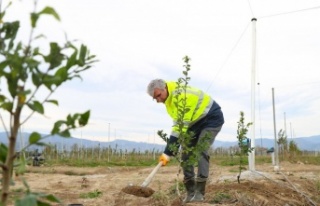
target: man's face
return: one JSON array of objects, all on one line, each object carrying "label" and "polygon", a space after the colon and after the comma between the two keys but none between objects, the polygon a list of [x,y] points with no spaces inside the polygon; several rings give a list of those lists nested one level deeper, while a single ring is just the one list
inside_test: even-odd
[{"label": "man's face", "polygon": [[155,88],[154,91],[153,99],[157,101],[157,103],[164,103],[167,98],[168,94],[167,95],[167,91],[168,90],[164,89]]}]

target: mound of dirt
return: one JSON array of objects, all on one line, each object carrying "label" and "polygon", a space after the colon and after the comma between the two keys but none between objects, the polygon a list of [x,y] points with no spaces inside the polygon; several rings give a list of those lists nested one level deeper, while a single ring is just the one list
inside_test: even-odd
[{"label": "mound of dirt", "polygon": [[121,190],[123,192],[140,197],[150,197],[155,191],[152,189],[148,187],[134,186],[130,186],[130,185],[126,187]]}]

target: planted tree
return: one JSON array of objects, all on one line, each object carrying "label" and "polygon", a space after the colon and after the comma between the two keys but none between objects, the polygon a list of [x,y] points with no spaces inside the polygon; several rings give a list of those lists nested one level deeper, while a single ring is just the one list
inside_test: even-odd
[{"label": "planted tree", "polygon": [[[176,182],[176,191],[180,196],[180,190],[179,192],[180,185],[178,179],[179,175],[181,171],[181,167],[186,167],[189,165],[193,165],[197,164],[202,151],[210,147],[208,139],[210,138],[207,135],[200,140],[195,146],[190,146],[194,136],[193,132],[189,131],[187,126],[184,122],[186,113],[190,111],[189,105],[187,103],[187,99],[186,94],[189,82],[191,78],[189,76],[189,71],[191,70],[190,59],[187,55],[183,59],[184,63],[183,67],[186,69],[182,73],[183,77],[177,79],[177,87],[176,90],[179,91],[174,94],[173,93],[174,103],[177,108],[178,108],[176,125],[175,125],[178,129],[179,134],[177,144],[170,144],[170,150],[175,154],[175,158],[179,164],[178,165],[178,170]],[[156,133],[166,142],[168,142],[168,135],[161,130]],[[191,155],[187,161],[181,161],[184,154]]]},{"label": "planted tree", "polygon": [[244,157],[248,157],[249,153],[250,153],[255,149],[250,146],[250,141],[247,137],[248,130],[252,123],[245,123],[244,112],[241,111],[240,114],[240,119],[238,123],[237,136],[239,149],[241,150],[236,153],[239,157],[239,173],[237,177],[237,180],[239,184],[240,182],[240,178],[242,170],[245,169],[243,165],[244,165]]},{"label": "planted tree", "polygon": [[[20,31],[20,20],[8,21],[5,17],[6,12],[10,10],[10,3],[4,10],[0,12],[0,80],[2,87],[0,93],[0,107],[1,111],[0,115],[1,123],[8,137],[8,145],[0,143],[0,166],[2,170],[0,205],[4,206],[8,204],[9,190],[13,168],[16,167],[16,173],[22,173],[25,169],[26,161],[22,154],[17,162],[15,162],[17,156],[16,145],[18,132],[22,125],[26,123],[35,113],[45,115],[45,106],[49,104],[59,105],[57,100],[50,98],[63,84],[76,78],[81,78],[80,74],[91,67],[96,60],[95,56],[90,54],[88,48],[84,45],[77,45],[67,40],[62,46],[56,42],[46,41],[48,45],[38,44],[39,39],[44,40],[45,34],[35,35],[38,22],[47,14],[60,22],[59,14],[52,8],[48,7],[38,10],[37,5],[37,0],[34,0],[34,9],[30,14],[30,30],[29,39],[25,42],[16,38]],[[57,120],[54,124],[49,135],[59,135],[63,137],[70,137],[70,130],[84,126],[88,123],[90,112],[89,110],[83,113],[69,114],[65,120]],[[49,205],[46,201],[60,202],[55,196],[31,192],[27,182],[24,182],[26,189],[26,196],[16,201],[16,205],[26,206],[31,205]],[[42,140],[48,136],[41,136],[39,132],[33,131],[29,137],[28,144],[20,152],[22,152],[31,145],[46,145]],[[49,51],[45,52],[43,48],[49,47]],[[44,97],[43,92],[47,92]]]},{"label": "planted tree", "polygon": [[283,159],[284,159],[286,152],[287,154],[288,148],[288,143],[286,134],[285,130],[283,130],[281,129],[278,133],[278,138],[277,143],[279,148],[278,148],[280,152],[280,154],[282,154]]},{"label": "planted tree", "polygon": [[301,151],[298,146],[296,142],[292,140],[289,142],[289,148],[290,158],[293,158],[297,156],[295,155],[300,155],[301,153]]}]

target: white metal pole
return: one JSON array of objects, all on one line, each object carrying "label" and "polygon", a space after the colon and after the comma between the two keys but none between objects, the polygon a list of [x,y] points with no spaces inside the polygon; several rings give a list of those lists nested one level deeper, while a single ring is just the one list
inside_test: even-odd
[{"label": "white metal pole", "polygon": [[290,121],[290,129],[291,141],[293,136],[292,130],[292,126]]},{"label": "white metal pole", "polygon": [[156,149],[155,140],[156,134],[156,130],[154,130],[154,133],[153,137],[154,135],[153,140],[154,147],[153,152],[154,150],[153,155],[153,159],[155,160],[156,159],[155,154],[156,150],[155,147]]},{"label": "white metal pole", "polygon": [[[286,118],[286,114],[284,111],[284,134],[287,141],[287,133]],[[285,143],[287,144],[283,146],[285,146],[284,150],[287,151],[288,151],[288,143],[287,145],[288,142]]]},{"label": "white metal pole", "polygon": [[287,132],[286,123],[286,114],[284,111],[284,135],[287,136]]},{"label": "white metal pole", "polygon": [[279,166],[278,151],[277,134],[276,130],[276,126],[275,109],[274,92],[274,88],[272,88],[272,96],[273,110],[273,114],[274,130],[274,145],[275,159],[275,163],[274,170],[277,171],[279,170]]},{"label": "white metal pole", "polygon": [[108,148],[108,162],[110,162],[110,148],[111,150],[110,141],[110,123],[108,123],[108,143],[109,147]]},{"label": "white metal pole", "polygon": [[[251,81],[251,120],[252,124],[251,129],[251,147],[255,148],[255,89],[256,81],[255,77],[256,73],[255,74],[256,60],[256,23],[257,19],[256,18],[252,18],[252,62]],[[249,153],[248,159],[249,165],[249,170],[254,171],[255,171],[255,150],[253,150],[253,151]]]}]

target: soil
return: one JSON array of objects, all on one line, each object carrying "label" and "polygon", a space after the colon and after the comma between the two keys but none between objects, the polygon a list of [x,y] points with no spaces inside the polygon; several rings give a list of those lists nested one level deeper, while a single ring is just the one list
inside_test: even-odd
[{"label": "soil", "polygon": [[[78,205],[89,206],[173,206],[182,205],[181,200],[184,198],[185,192],[181,186],[178,193],[175,187],[177,182],[182,182],[182,174],[177,175],[177,166],[169,166],[161,167],[149,185],[141,190],[140,185],[153,169],[156,165],[149,167],[109,167],[81,168],[65,166],[54,166],[28,167],[28,172],[22,176],[14,177],[15,185],[11,187],[12,196],[24,187],[21,177],[25,178],[33,192],[42,192],[48,194],[53,194],[61,200],[64,204],[52,204],[56,206]],[[210,170],[210,177],[207,183],[206,188],[205,201],[201,203],[188,203],[187,206],[237,205],[238,206],[253,205],[262,206],[266,205],[275,206],[297,206],[320,205],[320,166],[301,163],[296,163],[282,162],[279,170],[275,171],[275,167],[270,164],[256,165],[255,171],[243,171],[240,177],[240,184],[237,180],[238,170],[237,166],[223,166],[211,165]],[[91,197],[87,194],[93,194]]]},{"label": "soil", "polygon": [[148,187],[137,186],[133,185],[128,185],[128,186],[122,189],[121,191],[127,193],[127,194],[131,194],[139,197],[150,197],[154,192],[154,190]]}]

